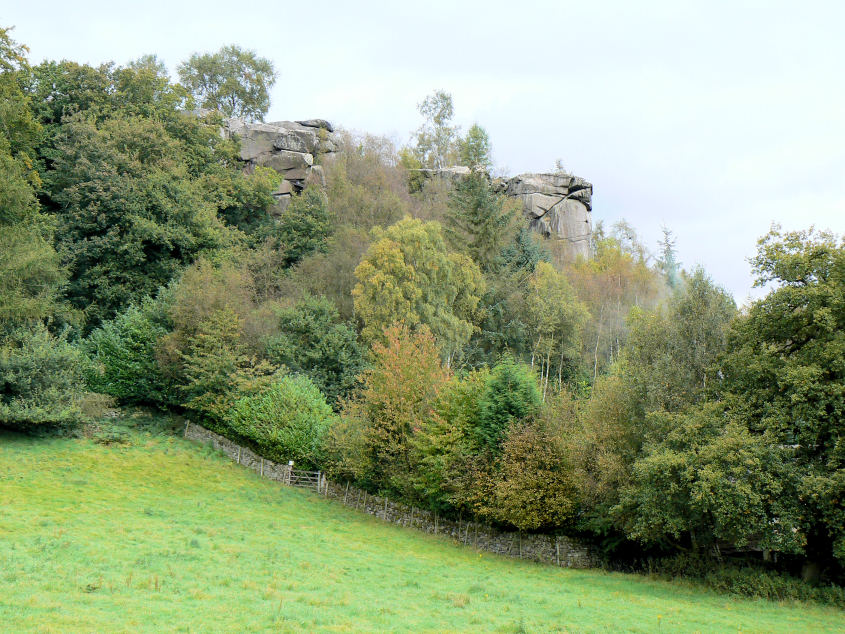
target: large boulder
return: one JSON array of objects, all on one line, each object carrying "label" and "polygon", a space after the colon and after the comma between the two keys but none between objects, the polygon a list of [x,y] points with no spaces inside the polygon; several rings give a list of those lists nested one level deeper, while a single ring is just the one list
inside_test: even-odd
[{"label": "large boulder", "polygon": [[235,136],[240,140],[240,159],[245,162],[247,170],[260,166],[268,167],[281,174],[284,179],[276,195],[282,209],[292,193],[298,193],[308,182],[325,183],[325,177],[320,167],[315,175],[314,154],[330,154],[338,151],[338,142],[333,134],[334,128],[328,121],[321,119],[249,123],[241,119],[234,118],[227,120],[223,133],[224,137]]},{"label": "large boulder", "polygon": [[507,195],[520,198],[523,205],[523,212],[529,223],[530,228],[548,238],[562,241],[568,258],[574,259],[580,256],[588,257],[592,230],[592,184],[577,176],[559,173],[531,173],[519,175],[501,183],[500,186]]}]

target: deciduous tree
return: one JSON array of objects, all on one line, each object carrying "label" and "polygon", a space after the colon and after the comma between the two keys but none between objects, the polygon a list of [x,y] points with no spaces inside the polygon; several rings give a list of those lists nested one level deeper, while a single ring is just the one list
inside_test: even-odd
[{"label": "deciduous tree", "polygon": [[467,257],[447,251],[439,223],[406,218],[384,230],[377,228],[372,231],[373,242],[355,272],[358,282],[352,292],[357,316],[363,323],[362,335],[366,341],[383,341],[384,329],[396,323],[402,323],[413,329],[423,325],[431,329],[447,362],[473,333],[473,314],[483,290],[483,279],[477,265]]},{"label": "deciduous tree", "polygon": [[215,53],[193,54],[189,60],[179,65],[177,69],[182,83],[196,99],[199,105],[204,108],[220,110],[226,117],[240,117],[250,120],[262,121],[270,106],[269,90],[274,85],[277,75],[270,60],[258,56],[255,51],[247,50],[235,45],[227,45]]}]

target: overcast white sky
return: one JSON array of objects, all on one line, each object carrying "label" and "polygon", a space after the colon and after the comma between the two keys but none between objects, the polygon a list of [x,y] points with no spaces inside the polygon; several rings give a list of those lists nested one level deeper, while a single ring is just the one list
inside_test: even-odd
[{"label": "overcast white sky", "polygon": [[340,2],[301,1],[201,2],[31,2],[0,0],[0,26],[14,25],[13,38],[30,46],[32,61],[63,58],[94,64],[112,60],[122,64],[147,53],[157,53],[175,76],[175,66],[195,51],[210,51],[234,42],[272,60],[280,74],[268,120],[324,117],[347,128],[387,135],[403,144],[420,121],[415,105],[436,87],[452,93],[459,125],[482,124],[490,134],[497,164],[512,174],[553,169],[555,159],[594,184],[594,221],[628,219],[655,251],[662,223],[675,232],[683,265],[701,264],[742,303],[752,288],[747,257],[754,253],[756,241],[775,221],[790,229],[814,225],[845,234],[845,2],[712,1],[618,2],[512,1]]}]

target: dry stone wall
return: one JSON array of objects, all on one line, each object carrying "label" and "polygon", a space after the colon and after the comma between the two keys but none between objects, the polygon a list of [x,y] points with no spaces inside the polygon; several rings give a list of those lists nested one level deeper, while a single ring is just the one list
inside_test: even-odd
[{"label": "dry stone wall", "polygon": [[[588,545],[564,536],[523,533],[499,530],[487,524],[471,521],[445,519],[432,512],[419,509],[378,496],[372,495],[347,483],[329,481],[324,490],[324,495],[357,510],[370,514],[390,523],[448,537],[457,542],[484,551],[571,568],[586,568],[599,566],[600,560]],[[264,459],[252,451],[198,425],[186,423],[185,437],[212,446],[240,464],[267,478],[285,483],[289,466]]]}]

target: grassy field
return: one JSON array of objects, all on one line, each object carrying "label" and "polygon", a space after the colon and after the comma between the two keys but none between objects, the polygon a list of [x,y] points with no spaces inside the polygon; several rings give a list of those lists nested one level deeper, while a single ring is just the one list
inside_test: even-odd
[{"label": "grassy field", "polygon": [[173,437],[133,432],[128,444],[104,446],[88,440],[36,439],[0,432],[0,621],[3,631],[188,631],[478,631],[779,631],[845,631],[845,614],[835,609],[811,605],[750,601],[630,575],[560,569],[477,553],[441,539],[386,524],[305,491],[288,489],[263,479],[204,448]]}]

